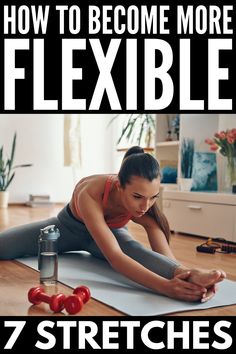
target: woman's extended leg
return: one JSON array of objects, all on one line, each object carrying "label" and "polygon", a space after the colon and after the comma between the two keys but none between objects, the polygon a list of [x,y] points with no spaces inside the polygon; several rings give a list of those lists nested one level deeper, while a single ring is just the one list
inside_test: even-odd
[{"label": "woman's extended leg", "polygon": [[13,259],[26,256],[33,256],[37,255],[38,251],[38,238],[40,231],[40,229],[52,224],[57,225],[57,218],[51,218],[46,220],[27,224],[14,227],[0,233],[0,260],[6,260]]},{"label": "woman's extended leg", "polygon": [[6,260],[18,258],[26,256],[36,256],[38,253],[38,239],[41,229],[49,225],[55,225],[60,230],[60,236],[58,240],[58,252],[61,253],[76,250],[87,250],[87,245],[90,241],[90,237],[84,224],[76,221],[68,214],[66,206],[59,213],[57,217],[53,217],[46,220],[31,223],[11,228],[5,231],[0,232],[0,260]]},{"label": "woman's extended leg", "polygon": [[[216,283],[224,279],[225,275],[224,271],[215,271],[200,269],[190,269],[181,265],[181,264],[176,261],[172,260],[165,256],[156,252],[152,251],[151,249],[147,248],[133,238],[128,231],[127,228],[122,228],[118,229],[111,229],[116,238],[123,252],[141,264],[148,269],[165,278],[170,279],[179,274],[189,271],[191,272],[188,281],[192,282],[201,286],[205,288],[211,288]],[[92,242],[89,250],[94,256],[98,257],[103,258],[103,256],[94,242]]]},{"label": "woman's extended leg", "polygon": [[[151,250],[147,248],[137,241],[129,234],[128,230],[124,227],[125,228],[111,229],[118,242],[123,252],[133,259],[141,264],[148,269],[165,278],[169,279],[173,278],[175,270],[179,265],[179,263],[170,259],[167,257]],[[93,240],[90,245],[88,251],[95,256],[101,258],[105,259]]]},{"label": "woman's extended leg", "polygon": [[169,279],[173,278],[176,268],[180,265],[177,261],[173,260],[146,247],[136,240],[131,236],[126,228],[119,229],[113,230],[113,232],[123,252],[141,264],[148,269],[161,276],[165,278]]}]

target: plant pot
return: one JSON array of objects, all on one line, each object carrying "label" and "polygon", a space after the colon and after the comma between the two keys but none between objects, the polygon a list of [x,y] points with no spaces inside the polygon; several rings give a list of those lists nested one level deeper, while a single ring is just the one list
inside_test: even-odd
[{"label": "plant pot", "polygon": [[8,207],[9,193],[8,191],[0,191],[0,208],[6,208]]},{"label": "plant pot", "polygon": [[192,186],[193,180],[192,178],[180,178],[178,179],[179,187],[180,191],[190,191]]}]

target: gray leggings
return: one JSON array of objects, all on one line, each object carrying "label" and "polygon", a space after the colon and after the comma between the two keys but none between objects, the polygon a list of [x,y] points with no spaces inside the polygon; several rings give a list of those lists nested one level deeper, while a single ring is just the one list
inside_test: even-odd
[{"label": "gray leggings", "polygon": [[[105,259],[103,255],[83,223],[76,220],[69,214],[66,207],[61,210],[57,216],[46,220],[15,227],[0,233],[0,260],[6,260],[18,258],[26,256],[36,256],[38,252],[38,237],[40,229],[53,224],[58,227],[61,235],[58,240],[58,249],[59,253],[83,250],[92,254],[93,256]],[[116,238],[123,252],[150,270],[168,279],[171,279],[178,263],[162,255],[147,248],[132,238],[125,226],[124,228],[110,229]]]}]

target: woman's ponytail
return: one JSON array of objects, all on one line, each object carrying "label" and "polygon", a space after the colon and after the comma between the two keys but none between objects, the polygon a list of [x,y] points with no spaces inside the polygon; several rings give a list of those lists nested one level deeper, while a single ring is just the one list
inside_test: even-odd
[{"label": "woman's ponytail", "polygon": [[125,154],[123,160],[129,156],[135,154],[140,154],[144,153],[144,149],[142,147],[138,146],[134,146],[130,148],[129,148]]}]

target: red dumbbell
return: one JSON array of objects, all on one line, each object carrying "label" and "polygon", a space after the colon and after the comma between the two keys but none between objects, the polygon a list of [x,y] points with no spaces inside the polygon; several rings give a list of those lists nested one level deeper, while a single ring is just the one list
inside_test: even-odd
[{"label": "red dumbbell", "polygon": [[76,288],[75,288],[73,292],[73,295],[68,296],[64,301],[64,305],[66,310],[69,314],[75,314],[79,312],[82,308],[85,303],[90,299],[91,295],[89,288],[85,286],[81,286]]},{"label": "red dumbbell", "polygon": [[48,303],[50,307],[50,309],[54,312],[61,312],[64,308],[64,302],[66,298],[65,294],[60,293],[55,295],[49,296],[48,294],[44,293],[44,289],[41,287],[34,287],[29,290],[28,295],[28,300],[32,303],[37,305],[41,303],[42,302]]}]

